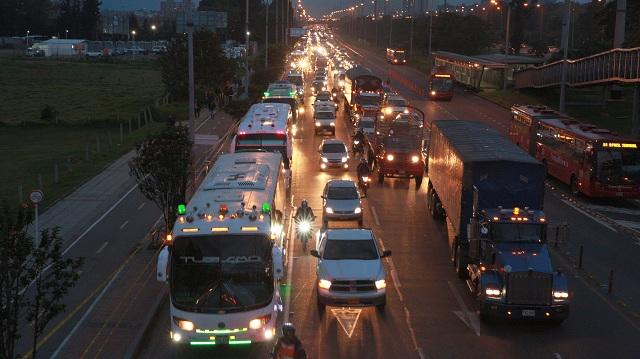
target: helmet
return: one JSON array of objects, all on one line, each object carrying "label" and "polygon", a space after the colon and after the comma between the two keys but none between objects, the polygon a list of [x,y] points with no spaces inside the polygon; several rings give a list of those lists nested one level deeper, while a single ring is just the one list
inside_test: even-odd
[{"label": "helmet", "polygon": [[360,159],[360,163],[363,164],[368,164],[367,160],[365,159],[367,158],[361,157]]},{"label": "helmet", "polygon": [[308,203],[306,199],[304,199],[301,203],[301,207],[307,207],[308,205]]},{"label": "helmet", "polygon": [[295,328],[293,324],[289,322],[282,325],[282,332],[284,336],[289,337],[293,337],[295,334]]}]

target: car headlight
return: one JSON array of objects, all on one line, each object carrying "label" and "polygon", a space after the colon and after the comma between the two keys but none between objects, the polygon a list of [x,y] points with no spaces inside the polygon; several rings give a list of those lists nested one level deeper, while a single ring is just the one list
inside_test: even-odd
[{"label": "car headlight", "polygon": [[391,115],[393,113],[393,109],[390,107],[388,107],[384,109],[385,114],[387,115]]},{"label": "car headlight", "polygon": [[500,297],[501,293],[501,290],[493,288],[486,288],[485,290],[485,294],[489,297]]},{"label": "car headlight", "polygon": [[566,291],[553,291],[553,299],[559,301],[563,300],[567,300],[569,296],[569,293]]},{"label": "car headlight", "polygon": [[323,279],[320,279],[318,282],[318,286],[323,289],[330,289],[331,285],[331,281]]},{"label": "car headlight", "polygon": [[322,157],[321,159],[323,163],[328,163],[328,159],[326,157]]},{"label": "car headlight", "polygon": [[378,290],[386,288],[386,281],[383,279],[379,280],[377,280],[375,281],[375,285]]},{"label": "car headlight", "polygon": [[357,207],[354,209],[354,213],[356,214],[360,214],[362,212],[361,207]]},{"label": "car headlight", "polygon": [[342,80],[339,81],[339,86],[342,87],[344,86],[344,81]]},{"label": "car headlight", "polygon": [[386,158],[388,161],[392,161],[394,160],[394,156],[392,154],[388,154],[386,157]]},{"label": "car headlight", "polygon": [[329,214],[333,214],[333,209],[330,207],[326,207],[325,210],[325,212]]},{"label": "car headlight", "polygon": [[195,328],[194,323],[190,321],[179,318],[174,316],[173,319],[176,324],[181,330],[188,331],[193,331]]},{"label": "car headlight", "polygon": [[412,163],[417,163],[419,161],[419,157],[416,155],[412,156],[411,159]]},{"label": "car headlight", "polygon": [[335,122],[330,122],[330,126],[336,127],[335,126]]},{"label": "car headlight", "polygon": [[318,121],[316,121],[315,124],[316,127],[320,127],[321,125],[322,124]]},{"label": "car headlight", "polygon": [[322,91],[326,91],[327,89],[324,85],[322,88]]},{"label": "car headlight", "polygon": [[430,93],[431,95],[435,95],[438,93],[435,91],[431,91]]},{"label": "car headlight", "polygon": [[348,157],[342,157],[341,159],[342,163],[346,163],[348,159]]}]

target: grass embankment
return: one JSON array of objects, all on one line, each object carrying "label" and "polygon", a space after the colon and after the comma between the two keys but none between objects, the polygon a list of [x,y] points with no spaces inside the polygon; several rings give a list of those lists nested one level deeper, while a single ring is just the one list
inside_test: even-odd
[{"label": "grass embankment", "polygon": [[[74,189],[83,182],[97,174],[108,164],[133,148],[134,144],[164,124],[160,122],[151,122],[138,128],[138,114],[147,106],[151,106],[164,93],[159,67],[152,61],[114,62],[62,61],[45,59],[0,58],[0,165],[0,200],[18,203],[18,187],[22,185],[24,202],[30,190],[39,187],[41,182],[46,198],[44,208]],[[46,105],[51,105],[58,114],[57,119],[45,121],[40,118],[41,112]],[[54,184],[54,167],[57,163],[60,182]],[[154,112],[156,120],[162,116],[162,110]],[[120,124],[123,124],[123,138],[120,142]],[[133,130],[129,134],[129,120]]]}]

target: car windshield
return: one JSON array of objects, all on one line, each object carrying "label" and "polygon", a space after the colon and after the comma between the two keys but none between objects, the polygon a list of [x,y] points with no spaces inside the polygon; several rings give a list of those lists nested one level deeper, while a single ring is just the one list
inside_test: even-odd
[{"label": "car windshield", "polygon": [[640,183],[640,155],[638,149],[628,148],[630,149],[610,149],[597,151],[596,160],[597,165],[596,174],[598,180],[604,183],[614,185],[630,185]]},{"label": "car windshield", "polygon": [[303,84],[303,80],[302,76],[289,76],[288,79],[289,82],[298,86],[302,86]]},{"label": "car windshield", "polygon": [[328,239],[325,246],[322,258],[326,260],[375,260],[379,258],[377,249],[373,240],[345,240],[341,239],[337,240]]},{"label": "car windshield", "polygon": [[406,107],[407,104],[405,100],[403,99],[389,99],[387,102],[389,106],[396,107]]},{"label": "car windshield", "polygon": [[319,94],[316,98],[317,101],[329,101],[331,98],[331,96],[327,94]]},{"label": "car windshield", "polygon": [[354,185],[352,186],[329,186],[327,193],[327,199],[343,200],[359,199],[358,193]]},{"label": "car windshield", "polygon": [[386,137],[383,141],[386,149],[396,151],[401,151],[405,152],[407,151],[416,150],[420,148],[420,142],[418,138],[413,136],[401,137]]},{"label": "car windshield", "polygon": [[358,127],[363,128],[373,128],[374,126],[374,122],[372,121],[360,121],[358,125]]},{"label": "car windshield", "polygon": [[490,232],[491,237],[494,241],[501,242],[540,242],[543,238],[543,232],[544,226],[537,224],[511,223],[491,223]]},{"label": "car windshield", "polygon": [[197,312],[240,311],[264,306],[271,302],[274,290],[272,273],[271,242],[266,236],[254,235],[211,235],[207,236],[179,237],[174,240],[172,249],[170,290],[173,304],[179,309]]},{"label": "car windshield", "polygon": [[335,115],[331,112],[325,111],[323,112],[316,112],[315,114],[315,118],[318,119],[334,119],[335,117]]},{"label": "car windshield", "polygon": [[373,105],[375,106],[379,105],[380,99],[378,96],[364,96],[360,95],[362,96],[358,96],[358,101],[361,105],[365,106],[369,105]]},{"label": "car windshield", "polygon": [[346,153],[347,151],[345,145],[340,143],[325,143],[322,148],[322,152],[325,153]]}]

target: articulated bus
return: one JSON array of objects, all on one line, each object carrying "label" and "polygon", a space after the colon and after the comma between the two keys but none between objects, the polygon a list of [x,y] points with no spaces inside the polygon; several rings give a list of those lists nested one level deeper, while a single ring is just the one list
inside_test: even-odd
[{"label": "articulated bus", "polygon": [[573,194],[581,193],[589,197],[614,198],[640,198],[640,141],[620,135],[609,130],[586,124],[562,115],[542,106],[516,106],[511,107],[513,115],[509,132],[510,139],[546,165],[548,174],[569,185]]},{"label": "articulated bus", "polygon": [[292,124],[292,112],[289,105],[280,103],[259,103],[251,106],[239,125],[236,136],[232,139],[230,152],[249,151],[256,151],[279,152],[283,158],[285,169],[289,170],[291,164],[293,147],[292,144],[292,139],[297,129],[295,124]]},{"label": "articulated bus", "polygon": [[178,206],[178,219],[166,240],[167,245],[159,253],[157,268],[157,280],[169,283],[171,335],[173,343],[194,346],[238,345],[271,341],[276,333],[276,322],[282,310],[282,303],[278,288],[283,272],[283,228],[287,199],[283,177],[281,155],[274,153],[238,153],[221,155],[188,204]]}]

